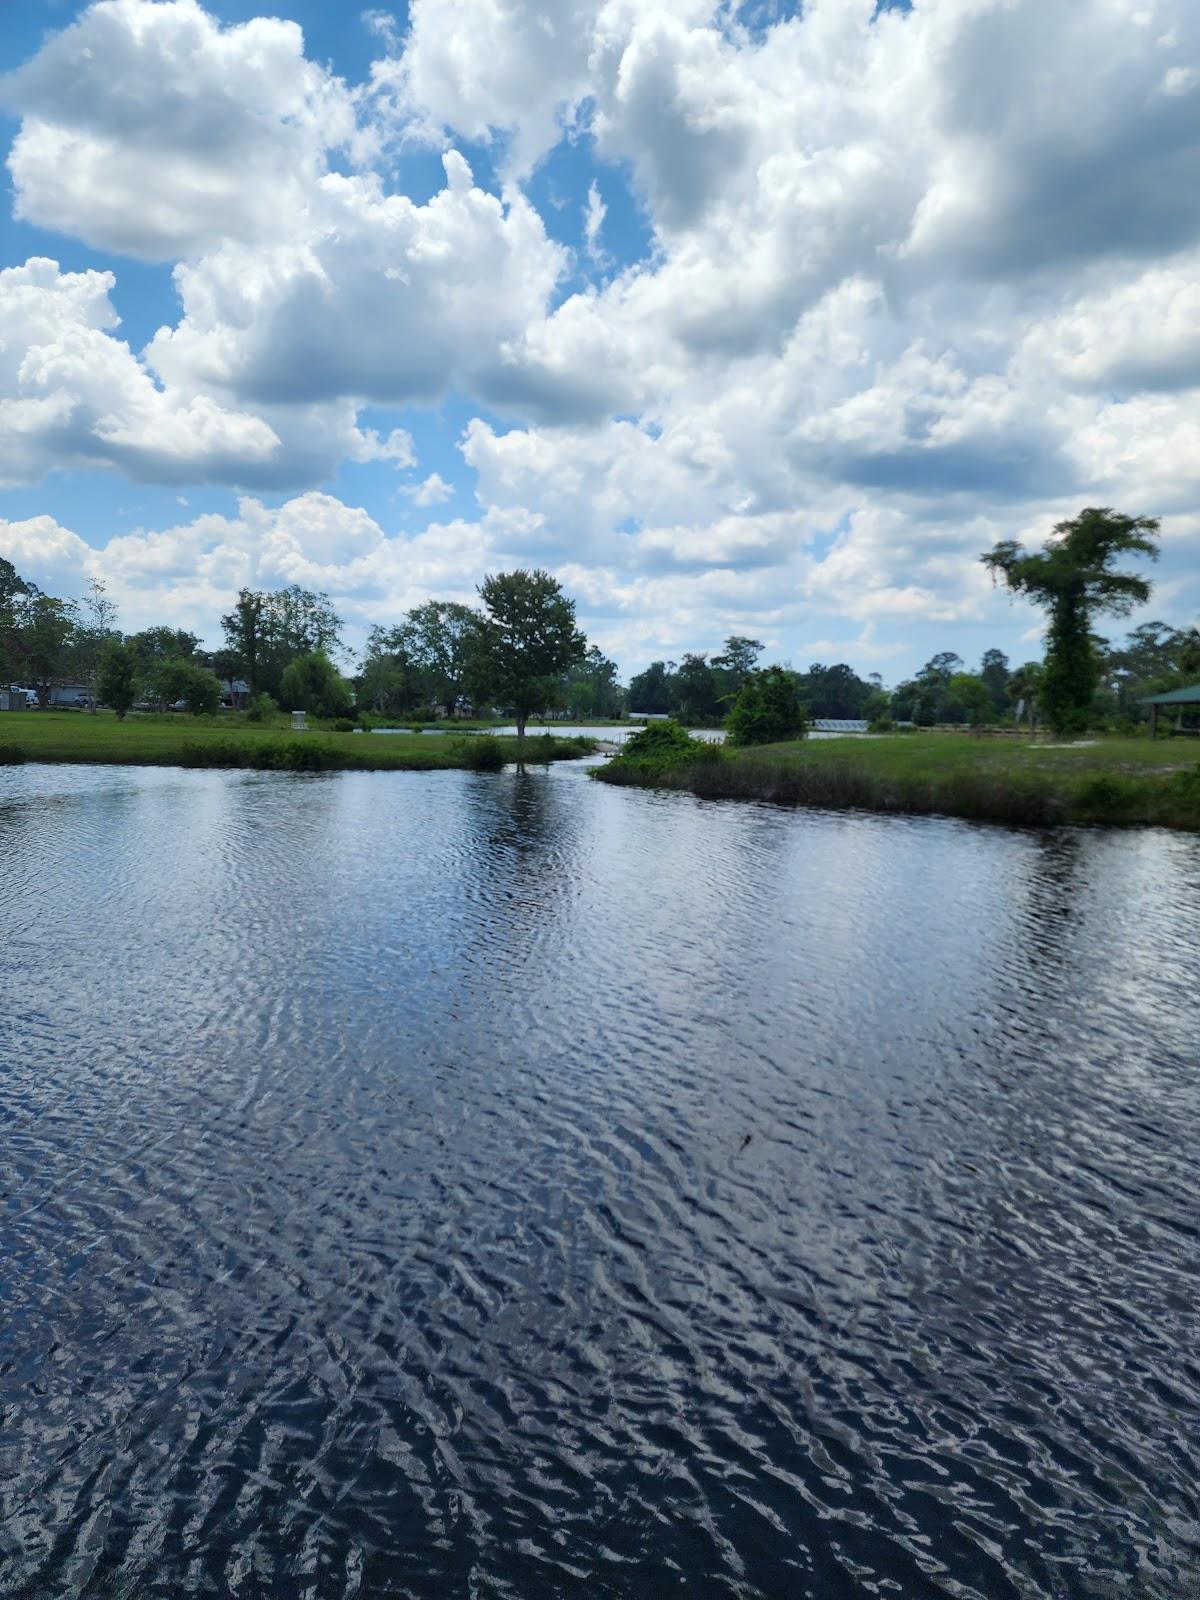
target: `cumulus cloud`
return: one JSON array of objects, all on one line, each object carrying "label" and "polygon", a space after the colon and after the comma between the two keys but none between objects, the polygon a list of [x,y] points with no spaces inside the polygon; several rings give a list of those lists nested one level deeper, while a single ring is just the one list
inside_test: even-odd
[{"label": "cumulus cloud", "polygon": [[[602,639],[645,653],[719,638],[721,627],[817,638],[812,616],[848,618],[874,651],[892,647],[867,630],[980,620],[999,611],[974,555],[997,537],[1028,535],[1093,499],[1169,515],[1179,551],[1197,536],[1187,516],[1200,472],[1195,398],[1200,382],[1200,11],[1188,0],[930,0],[877,14],[875,0],[815,0],[751,29],[718,0],[413,1],[405,34],[383,12],[362,14],[385,53],[356,89],[309,59],[295,24],[263,19],[223,28],[191,0],[99,0],[3,84],[21,125],[9,159],[19,214],[111,250],[172,262],[180,312],[138,353],[119,339],[111,273],[64,274],[38,260],[0,276],[0,478],[26,482],[57,466],[111,467],[136,478],[308,490],[344,459],[417,467],[410,434],[359,426],[363,406],[435,403],[451,391],[485,407],[460,440],[479,512],[402,540],[310,492],[273,511],[244,498],[237,517],[155,535],[105,560],[185,560],[202,591],[234,568],[329,586],[365,615],[435,581],[469,590],[484,561],[535,559],[571,575]],[[579,259],[550,235],[526,180],[564,140],[574,145]],[[442,148],[445,186],[420,202],[397,189],[390,155],[417,139]],[[617,188],[627,178],[650,239],[642,260],[622,256]],[[435,507],[455,488],[434,472],[403,489],[412,506]],[[478,181],[459,145],[488,143],[495,190]]]},{"label": "cumulus cloud", "polygon": [[331,147],[352,145],[359,136],[351,97],[342,83],[305,57],[302,31],[296,23],[263,17],[223,30],[196,0],[101,0],[46,43],[32,61],[2,80],[0,97],[23,121],[9,157],[17,216],[125,254],[172,262],[227,238],[255,243],[290,233],[294,215],[306,209]]}]

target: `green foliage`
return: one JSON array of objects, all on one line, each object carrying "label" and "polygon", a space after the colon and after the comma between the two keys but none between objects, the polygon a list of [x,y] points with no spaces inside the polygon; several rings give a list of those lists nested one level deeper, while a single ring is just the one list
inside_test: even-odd
[{"label": "green foliage", "polygon": [[299,657],[339,649],[342,620],[334,611],[327,595],[293,585],[278,591],[240,591],[234,610],[222,619],[227,651],[237,660],[253,694],[265,691],[280,697],[284,670]]},{"label": "green foliage", "polygon": [[867,731],[872,734],[885,734],[892,733],[895,729],[895,724],[891,716],[884,714],[874,718],[869,722]]},{"label": "green foliage", "polygon": [[551,575],[541,569],[488,575],[478,589],[485,611],[470,643],[469,677],[474,700],[486,700],[515,712],[519,737],[523,737],[528,716],[552,704],[566,670],[585,657],[586,641],[576,626],[574,605]]},{"label": "green foliage", "polygon": [[650,722],[625,741],[608,766],[653,777],[686,766],[696,759],[705,748],[703,742],[695,739],[675,720]]},{"label": "green foliage", "polygon": [[342,733],[352,733],[356,731],[356,724],[352,721],[345,718],[335,720],[333,732]]},{"label": "green foliage", "polygon": [[471,770],[494,772],[501,770],[505,763],[504,749],[499,740],[493,735],[478,735],[454,740],[451,745],[452,750],[463,766]]},{"label": "green foliage", "polygon": [[139,660],[133,643],[109,639],[103,646],[100,653],[97,672],[97,695],[98,699],[114,711],[119,720],[123,719],[136,699],[139,668]]},{"label": "green foliage", "polygon": [[188,661],[178,659],[163,662],[157,668],[155,674],[155,698],[172,707],[182,701],[185,710],[194,715],[213,715],[219,706],[220,688],[217,680],[211,672]]},{"label": "green foliage", "polygon": [[731,746],[774,743],[802,738],[805,732],[805,716],[798,697],[796,675],[777,666],[750,672],[743,685],[726,723]]},{"label": "green foliage", "polygon": [[610,719],[620,717],[625,709],[625,696],[618,680],[618,669],[616,663],[608,658],[596,647],[592,645],[588,650],[585,657],[568,668],[565,687],[565,702],[572,715]]},{"label": "green foliage", "polygon": [[282,673],[280,684],[280,702],[285,710],[302,710],[322,718],[335,719],[347,717],[352,708],[348,686],[323,651],[317,650],[292,660]]},{"label": "green foliage", "polygon": [[314,739],[238,741],[230,740],[183,741],[179,748],[178,764],[189,767],[220,768],[245,768],[276,771],[323,771],[343,769],[355,763],[336,748]]},{"label": "green foliage", "polygon": [[247,721],[255,723],[273,720],[279,713],[279,705],[270,695],[263,693],[255,696],[250,700],[246,712]]},{"label": "green foliage", "polygon": [[1150,583],[1137,575],[1116,570],[1113,564],[1119,556],[1131,554],[1157,559],[1158,519],[1126,516],[1107,508],[1085,508],[1075,519],[1058,523],[1043,551],[1029,553],[1016,541],[1002,541],[980,559],[1011,591],[1024,594],[1049,611],[1048,642],[1039,698],[1041,710],[1056,732],[1067,734],[1087,727],[1100,673],[1091,637],[1093,616],[1102,613],[1122,615],[1150,598]]}]

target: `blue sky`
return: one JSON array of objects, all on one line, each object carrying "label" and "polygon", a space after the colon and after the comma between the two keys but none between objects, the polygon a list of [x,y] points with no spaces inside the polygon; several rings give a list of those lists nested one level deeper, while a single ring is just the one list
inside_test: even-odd
[{"label": "blue sky", "polygon": [[749,631],[795,665],[840,658],[894,682],[941,648],[975,661],[992,644],[1023,660],[1040,653],[1038,615],[992,592],[976,556],[1000,537],[1039,539],[1086,503],[1163,517],[1164,551],[1149,614],[1190,626],[1200,612],[1200,259],[1200,17],[1183,0],[810,0],[807,6],[667,0],[413,0],[412,9],[182,0],[5,6],[0,45],[0,132],[9,178],[0,216],[0,547],[29,577],[65,594],[102,575],[129,627],[174,620],[216,641],[217,619],[239,586],[301,582],[334,595],[351,640],[431,595],[469,599],[483,572],[518,563],[548,565],[577,598],[585,627],[626,671]]}]

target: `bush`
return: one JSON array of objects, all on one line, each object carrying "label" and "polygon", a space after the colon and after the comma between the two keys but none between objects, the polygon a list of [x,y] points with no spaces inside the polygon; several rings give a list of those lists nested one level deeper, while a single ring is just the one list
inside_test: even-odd
[{"label": "bush", "polygon": [[292,660],[285,669],[281,680],[280,701],[286,710],[303,710],[315,716],[331,720],[347,717],[352,709],[348,686],[324,651],[315,651]]},{"label": "bush", "polygon": [[679,722],[668,719],[647,724],[625,742],[609,764],[611,768],[652,776],[686,767],[703,755],[706,749],[714,748],[692,738]]},{"label": "bush", "polygon": [[186,767],[207,768],[247,768],[259,770],[306,771],[338,770],[355,764],[338,751],[314,739],[294,739],[265,742],[239,742],[234,740],[184,741],[180,748],[180,764]]},{"label": "bush", "polygon": [[883,715],[872,720],[868,725],[867,731],[872,734],[887,734],[895,731],[895,724],[893,718],[889,715]]},{"label": "bush", "polygon": [[499,739],[492,735],[479,735],[453,740],[450,746],[451,751],[462,764],[470,770],[495,772],[501,770],[505,764],[505,753]]},{"label": "bush", "polygon": [[279,704],[268,694],[262,693],[252,698],[246,710],[246,719],[250,722],[259,722],[273,720],[279,713]]},{"label": "bush", "polygon": [[748,673],[726,722],[730,744],[737,746],[775,743],[802,738],[805,732],[804,712],[799,700],[795,675],[778,666]]},{"label": "bush", "polygon": [[339,733],[352,733],[356,730],[356,725],[353,721],[343,718],[335,721],[333,731]]}]

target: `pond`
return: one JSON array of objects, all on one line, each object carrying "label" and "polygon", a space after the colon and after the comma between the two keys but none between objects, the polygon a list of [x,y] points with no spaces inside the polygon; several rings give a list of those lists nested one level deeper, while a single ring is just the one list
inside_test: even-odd
[{"label": "pond", "polygon": [[814,1596],[1183,1596],[1200,1570],[1200,1226],[1197,1222],[1200,839],[1160,832],[1011,831],[940,820],[797,812],[602,787],[577,766],[497,773],[284,775],[32,766],[0,769],[0,1106],[5,1157],[0,1182],[0,1593],[39,1596]]}]

